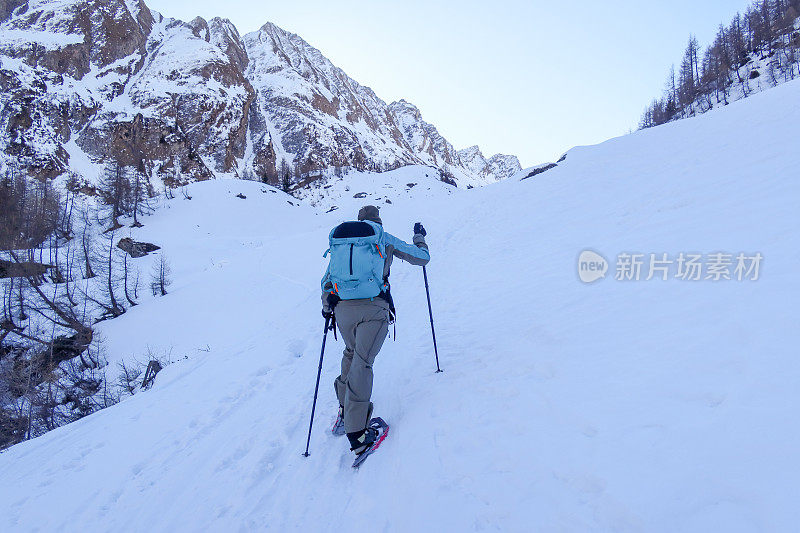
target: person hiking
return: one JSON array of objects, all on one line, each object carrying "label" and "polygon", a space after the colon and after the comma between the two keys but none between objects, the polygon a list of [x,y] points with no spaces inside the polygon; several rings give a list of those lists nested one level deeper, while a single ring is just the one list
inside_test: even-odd
[{"label": "person hiking", "polygon": [[426,232],[421,223],[415,223],[413,244],[409,244],[383,230],[378,208],[370,204],[361,208],[358,214],[358,221],[344,222],[332,230],[329,237],[331,258],[322,282],[322,316],[336,324],[345,343],[340,374],[333,382],[339,405],[338,415],[331,432],[337,435],[347,434],[353,452],[358,456],[368,451],[380,436],[381,428],[370,424],[373,406],[370,400],[373,386],[373,363],[388,333],[388,326],[394,319],[394,310],[389,283],[389,277],[393,256],[415,265],[424,266],[429,262],[430,256],[425,240]]}]

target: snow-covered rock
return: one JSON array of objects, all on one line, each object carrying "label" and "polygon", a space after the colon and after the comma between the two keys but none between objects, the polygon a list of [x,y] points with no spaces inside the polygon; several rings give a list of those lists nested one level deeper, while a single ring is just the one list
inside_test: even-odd
[{"label": "snow-covered rock", "polygon": [[491,171],[491,176],[498,180],[509,178],[521,169],[520,163],[517,157],[513,155],[499,154],[495,154],[486,161]]},{"label": "snow-covered rock", "polygon": [[27,64],[44,68],[59,74],[67,74],[80,80],[95,67],[104,68],[135,53],[141,53],[153,23],[153,16],[141,0],[111,0],[100,2],[89,0],[29,0],[24,7],[17,9],[13,16],[0,27],[0,52],[8,56],[24,58]]}]

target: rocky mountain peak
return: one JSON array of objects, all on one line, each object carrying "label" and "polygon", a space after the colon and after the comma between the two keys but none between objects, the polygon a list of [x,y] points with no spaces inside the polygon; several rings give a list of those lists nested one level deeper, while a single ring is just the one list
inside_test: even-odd
[{"label": "rocky mountain peak", "polygon": [[496,154],[487,161],[492,173],[497,179],[505,179],[510,177],[521,170],[521,165],[517,157],[513,155]]},{"label": "rocky mountain peak", "polygon": [[198,16],[187,24],[192,28],[193,32],[196,37],[210,43],[211,34],[208,23],[204,18]]},{"label": "rocky mountain peak", "polygon": [[238,31],[230,20],[223,18],[216,17],[209,21],[210,37],[210,42],[215,46],[226,53],[234,65],[243,73],[247,68],[249,61],[245,47],[241,37]]},{"label": "rocky mountain peak", "polygon": [[478,145],[474,145],[458,151],[459,156],[463,158],[470,159],[477,157],[483,158],[483,155]]},{"label": "rocky mountain peak", "polygon": [[496,180],[505,179],[509,177],[520,170],[521,166],[516,156],[500,154],[496,154],[487,160],[477,145],[473,145],[458,152],[458,155],[463,165],[470,169],[471,171],[488,179],[492,178]]},{"label": "rocky mountain peak", "polygon": [[411,115],[414,120],[421,120],[421,113],[418,107],[404,99],[400,99],[399,101],[392,102],[389,107],[393,114],[397,116],[405,114]]}]

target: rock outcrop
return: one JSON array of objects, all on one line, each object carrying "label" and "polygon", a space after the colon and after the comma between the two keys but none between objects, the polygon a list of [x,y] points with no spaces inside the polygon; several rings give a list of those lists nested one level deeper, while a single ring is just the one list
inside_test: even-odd
[{"label": "rock outcrop", "polygon": [[159,250],[161,248],[154,244],[143,242],[138,242],[128,237],[120,239],[116,246],[133,258],[137,258],[146,256],[151,252]]}]

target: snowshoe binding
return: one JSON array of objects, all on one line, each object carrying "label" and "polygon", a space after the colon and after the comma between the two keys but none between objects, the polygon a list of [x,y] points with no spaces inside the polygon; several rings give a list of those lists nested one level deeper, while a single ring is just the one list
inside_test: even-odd
[{"label": "snowshoe binding", "polygon": [[364,437],[362,444],[363,450],[358,453],[353,464],[353,468],[358,468],[366,459],[370,455],[376,451],[388,434],[389,426],[381,417],[375,417],[370,420],[369,424],[364,433]]}]

